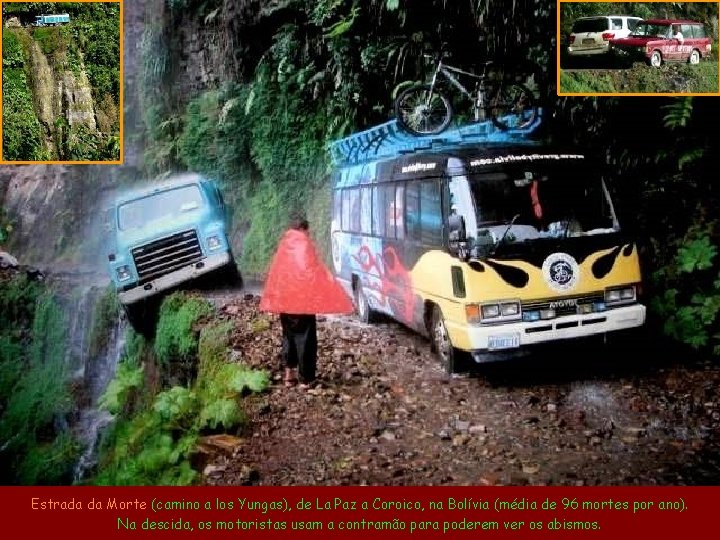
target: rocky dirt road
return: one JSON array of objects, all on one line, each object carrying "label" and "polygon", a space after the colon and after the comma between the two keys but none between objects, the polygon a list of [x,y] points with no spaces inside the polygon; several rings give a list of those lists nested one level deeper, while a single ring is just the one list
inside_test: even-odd
[{"label": "rocky dirt road", "polygon": [[281,334],[278,320],[257,312],[258,297],[248,296],[222,304],[220,312],[236,326],[232,352],[238,360],[273,371],[274,383],[267,393],[246,398],[249,426],[204,468],[207,484],[310,485],[495,485],[516,484],[547,485],[720,484],[720,366],[677,357],[646,344],[611,356],[595,343],[571,344],[539,351],[523,360],[486,365],[467,376],[447,376],[433,358],[426,341],[393,322],[365,327],[350,318],[326,318],[319,323],[319,386],[306,390],[282,387],[278,362]]}]

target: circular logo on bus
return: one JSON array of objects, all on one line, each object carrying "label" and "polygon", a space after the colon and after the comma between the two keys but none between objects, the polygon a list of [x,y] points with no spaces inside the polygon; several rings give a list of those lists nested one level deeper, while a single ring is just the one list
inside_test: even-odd
[{"label": "circular logo on bus", "polygon": [[547,257],[544,262],[542,267],[543,277],[550,287],[557,291],[566,291],[574,288],[579,278],[579,266],[574,258],[570,255],[563,253],[554,253]]}]

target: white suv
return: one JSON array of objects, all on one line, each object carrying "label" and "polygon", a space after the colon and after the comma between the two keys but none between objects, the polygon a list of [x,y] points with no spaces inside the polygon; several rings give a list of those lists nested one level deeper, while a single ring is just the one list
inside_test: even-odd
[{"label": "white suv", "polygon": [[567,51],[570,56],[583,56],[605,54],[609,52],[609,40],[627,37],[642,19],[637,17],[622,15],[612,15],[608,16],[583,17],[576,20],[573,25],[571,34],[569,35]]}]

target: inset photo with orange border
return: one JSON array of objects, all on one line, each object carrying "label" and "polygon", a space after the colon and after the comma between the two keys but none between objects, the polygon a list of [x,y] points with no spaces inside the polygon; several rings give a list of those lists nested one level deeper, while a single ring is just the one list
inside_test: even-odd
[{"label": "inset photo with orange border", "polygon": [[636,95],[720,95],[720,74],[718,56],[719,5],[717,1],[659,2],[606,2],[588,1],[580,2],[559,0],[557,26],[557,86],[559,96]]},{"label": "inset photo with orange border", "polygon": [[122,5],[121,1],[39,2],[20,2],[2,1],[2,81],[0,88],[2,95],[1,115],[2,164],[56,163],[69,164],[120,164],[122,160]]}]

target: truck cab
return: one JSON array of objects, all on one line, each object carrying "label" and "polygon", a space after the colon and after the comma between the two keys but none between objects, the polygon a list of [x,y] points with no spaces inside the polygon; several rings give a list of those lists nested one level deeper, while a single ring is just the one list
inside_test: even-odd
[{"label": "truck cab", "polygon": [[223,278],[237,278],[237,270],[227,235],[227,212],[222,195],[215,182],[197,174],[183,174],[145,188],[129,192],[117,197],[105,216],[105,227],[108,234],[107,249],[108,270],[121,302],[133,327],[144,312],[146,301],[162,293],[205,274],[216,272]]}]

